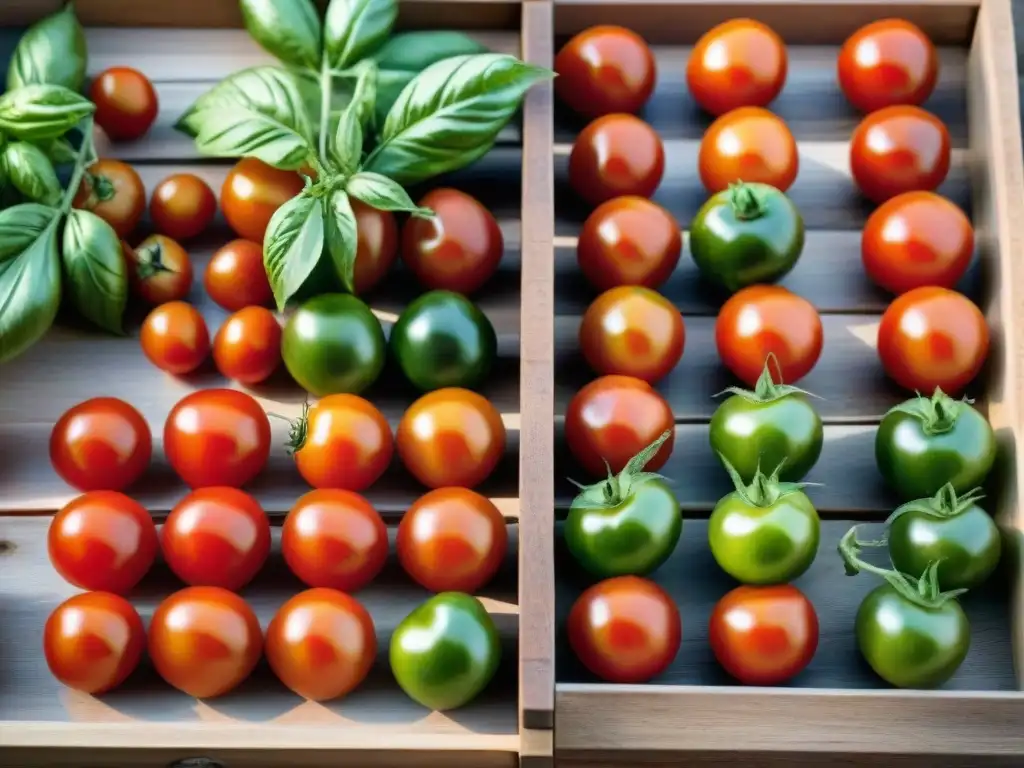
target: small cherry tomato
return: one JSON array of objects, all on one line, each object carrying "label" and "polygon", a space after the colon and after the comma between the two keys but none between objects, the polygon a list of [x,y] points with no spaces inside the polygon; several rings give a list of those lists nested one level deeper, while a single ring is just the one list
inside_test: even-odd
[{"label": "small cherry tomato", "polygon": [[141,413],[127,402],[112,397],[98,397],[81,402],[64,413],[54,425],[49,442],[50,461],[58,475],[68,484],[82,491],[99,490],[119,491],[133,484],[148,467],[152,453],[152,440],[150,428]]},{"label": "small cherry tomato", "polygon": [[384,566],[388,552],[388,533],[381,516],[364,497],[351,491],[336,489],[318,489],[301,496],[286,517],[282,532],[282,549],[285,561],[296,576],[311,587],[325,587],[350,592],[358,591],[370,583]]},{"label": "small cherry tomato", "polygon": [[655,87],[656,65],[652,52],[642,37],[629,29],[612,25],[597,25],[578,33],[561,48],[554,61],[554,68],[558,76],[555,80],[555,91],[559,98],[573,110],[584,117],[593,118],[615,113],[633,113],[641,109],[650,97]]},{"label": "small cherry tomato", "polygon": [[99,591],[76,594],[59,605],[47,619],[43,632],[43,647],[47,664],[54,677],[65,686],[88,694],[97,695],[107,692],[122,684],[140,662],[146,643],[146,633],[141,617],[128,601],[116,595]]},{"label": "small cherry tomato", "polygon": [[90,100],[96,105],[95,121],[113,141],[131,141],[141,138],[150,128],[158,115],[158,96],[150,80],[139,71],[128,67],[112,67],[99,74],[92,82],[89,92]]},{"label": "small cherry tomato", "polygon": [[724,303],[719,312],[715,329],[716,345],[723,364],[748,387],[754,387],[770,355],[774,356],[772,372],[781,376],[776,380],[791,385],[812,371],[821,353],[823,344],[823,327],[817,311],[809,301],[779,286],[755,285],[738,291]]},{"label": "small cherry tomato", "polygon": [[240,310],[227,318],[216,333],[213,344],[213,358],[217,368],[224,376],[244,384],[251,385],[263,382],[275,371],[281,360],[281,347],[282,329],[274,314],[264,307],[252,306]]},{"label": "small cherry tomato", "polygon": [[393,213],[376,209],[353,198],[351,202],[357,225],[357,250],[354,265],[353,281],[356,295],[363,295],[378,285],[387,274],[397,258],[399,237],[398,227]]},{"label": "small cherry tomato", "polygon": [[[633,457],[656,440],[663,432],[674,430],[674,418],[670,407],[663,397],[646,382],[630,376],[607,375],[590,382],[577,392],[568,405],[565,416],[565,435],[571,454],[587,473],[595,477],[607,477],[609,469],[614,473],[620,472]],[[662,446],[644,468],[649,472],[655,472],[665,464],[672,452],[674,444],[674,434]]]},{"label": "small cherry tomato", "polygon": [[570,184],[579,196],[594,206],[621,195],[633,195],[650,198],[659,186],[664,172],[665,156],[661,139],[652,127],[635,116],[627,114],[612,114],[594,120],[579,133],[570,154],[568,170]]},{"label": "small cherry tomato", "polygon": [[180,301],[172,301],[158,306],[147,315],[141,329],[140,340],[144,355],[158,368],[174,375],[184,375],[197,369],[206,359],[210,351],[210,340],[205,320],[201,313],[190,304]]},{"label": "small cherry tomato", "polygon": [[779,95],[786,80],[788,65],[786,46],[777,33],[763,23],[747,18],[728,20],[716,26],[703,35],[695,45],[688,61],[686,73],[690,93],[701,107],[713,115],[720,116],[731,110],[744,106],[765,107]]},{"label": "small cherry tomato", "polygon": [[103,158],[89,166],[73,199],[73,207],[90,211],[108,223],[120,239],[129,237],[140,220],[145,208],[145,188],[139,175],[131,166],[118,160]]},{"label": "small cherry tomato", "polygon": [[465,488],[440,488],[424,494],[411,505],[402,518],[398,529],[396,545],[399,561],[406,572],[422,586],[435,592],[463,592],[472,594],[490,581],[498,570],[506,554],[508,538],[504,519],[495,505],[486,497]]},{"label": "small cherry tomato", "polygon": [[798,174],[799,161],[796,142],[786,123],[776,115],[761,107],[741,107],[725,114],[715,120],[705,133],[700,143],[698,161],[700,178],[707,191],[712,194],[728,189],[729,185],[738,181],[768,184],[784,192],[792,185]]},{"label": "small cherry tomato", "polygon": [[989,350],[989,329],[984,316],[976,305],[960,293],[939,287],[923,287],[911,290],[895,298],[883,314],[878,333],[878,354],[887,375],[905,389],[923,393],[932,392],[938,387],[951,396],[961,393],[981,370]]},{"label": "small cherry tomato", "polygon": [[172,686],[195,698],[212,698],[230,692],[249,676],[260,659],[263,643],[263,635],[257,618],[250,606],[239,596],[221,587],[187,587],[174,593],[159,604],[152,616],[148,633],[148,650],[155,668],[162,678]]},{"label": "small cherry tomato", "polygon": [[876,284],[893,293],[899,294],[918,287],[929,286],[954,287],[968,269],[974,250],[974,230],[966,214],[954,203],[932,192],[917,191],[903,193],[885,202],[872,213],[864,227],[861,243],[862,258],[867,274]]},{"label": "small cherry tomato", "polygon": [[137,248],[129,252],[128,271],[129,282],[132,292],[146,303],[154,306],[185,299],[191,290],[193,277],[193,267],[187,252],[175,241],[163,235],[150,235]]},{"label": "small cherry tomato", "polygon": [[220,195],[221,207],[229,226],[242,238],[262,244],[269,221],[278,208],[300,193],[304,187],[304,181],[298,173],[277,169],[255,158],[242,158],[226,176]]},{"label": "small cherry tomato", "polygon": [[377,640],[372,618],[365,608],[354,598],[337,590],[320,588],[307,590],[289,599],[277,612],[267,629],[265,652],[269,665],[281,682],[298,695],[313,701],[323,701],[343,697],[360,685],[371,669],[377,653]]},{"label": "small cherry tomato", "polygon": [[226,310],[234,312],[249,306],[264,306],[272,303],[273,295],[264,266],[262,244],[237,238],[223,246],[215,252],[208,263],[204,273],[204,286],[210,298]]},{"label": "small cherry tomato", "polygon": [[217,199],[208,184],[195,174],[181,173],[170,176],[159,183],[152,192],[150,203],[150,216],[157,231],[177,240],[193,238],[206,230],[215,217],[217,209]]},{"label": "small cherry tomato", "polygon": [[838,76],[839,84],[847,99],[857,109],[866,113],[894,105],[920,105],[930,96],[937,82],[939,65],[936,49],[925,33],[917,26],[906,20],[891,18],[870,23],[862,27],[847,39],[840,51],[838,59]]}]

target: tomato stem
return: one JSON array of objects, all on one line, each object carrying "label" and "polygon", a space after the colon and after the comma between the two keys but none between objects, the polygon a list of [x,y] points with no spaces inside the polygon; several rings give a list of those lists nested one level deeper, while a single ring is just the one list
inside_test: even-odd
[{"label": "tomato stem", "polygon": [[292,419],[276,413],[268,412],[268,416],[283,420],[289,422],[289,438],[285,445],[288,455],[293,456],[303,448],[308,436],[310,403],[306,400],[303,404],[302,412],[299,417]]},{"label": "tomato stem", "polygon": [[[725,394],[736,395],[751,403],[766,403],[775,401],[791,395],[798,394],[821,399],[819,396],[806,390],[790,385],[782,384],[781,368],[774,353],[768,353],[763,370],[756,382],[754,390],[749,390],[738,387],[730,387],[718,393],[713,397],[718,397]],[[779,383],[776,383],[771,371],[770,362],[775,363]]]},{"label": "tomato stem", "polygon": [[966,399],[958,401],[950,397],[937,387],[930,398],[919,394],[915,397],[893,407],[888,413],[900,412],[917,418],[921,423],[922,429],[926,435],[932,436],[946,433],[952,430],[956,423],[963,405],[970,405],[973,401]]},{"label": "tomato stem", "polygon": [[756,507],[770,507],[780,499],[788,495],[803,492],[804,488],[821,484],[802,482],[782,482],[779,478],[787,460],[783,459],[769,476],[764,475],[759,464],[750,485],[745,484],[741,476],[724,455],[718,451],[719,458],[734,485],[735,493],[748,505]]},{"label": "tomato stem", "polygon": [[90,158],[95,158],[95,149],[93,139],[94,117],[88,116],[83,120],[81,129],[82,135],[81,145],[77,151],[73,173],[66,189],[60,205],[60,209],[63,215],[67,215],[70,211],[74,199],[88,167]]},{"label": "tomato stem", "polygon": [[765,195],[752,185],[745,184],[741,179],[734,183],[729,185],[729,197],[733,212],[737,219],[743,221],[755,220],[767,214],[767,201]]},{"label": "tomato stem", "polygon": [[962,496],[958,496],[954,487],[951,483],[947,483],[932,497],[917,499],[905,503],[893,511],[885,523],[887,527],[900,517],[910,512],[918,512],[937,519],[949,519],[960,515],[985,498],[983,491],[979,488],[972,489]]},{"label": "tomato stem", "polygon": [[653,459],[663,445],[673,434],[673,430],[669,429],[664,432],[654,441],[629,460],[625,467],[616,476],[605,461],[609,476],[597,483],[587,486],[569,478],[570,482],[581,491],[573,502],[573,507],[603,509],[617,506],[627,499],[638,486],[651,479],[665,479],[660,474],[644,471],[644,467]]}]

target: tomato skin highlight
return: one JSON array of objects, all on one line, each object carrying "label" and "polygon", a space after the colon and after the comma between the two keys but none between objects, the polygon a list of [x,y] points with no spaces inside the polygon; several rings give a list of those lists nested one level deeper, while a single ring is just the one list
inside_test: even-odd
[{"label": "tomato skin highlight", "polygon": [[713,122],[702,138],[698,154],[698,168],[701,181],[711,195],[728,189],[729,185],[738,181],[767,184],[785,193],[798,177],[799,161],[796,142],[785,121],[762,107],[740,107],[724,114]]},{"label": "tomato skin highlight", "polygon": [[191,291],[193,276],[193,266],[188,254],[177,242],[164,235],[151,235],[141,242],[137,248],[128,251],[128,277],[132,293],[150,305],[157,306],[170,302],[184,300]]},{"label": "tomato skin highlight", "polygon": [[217,199],[209,185],[195,174],[182,173],[172,175],[160,182],[152,191],[150,202],[150,216],[158,232],[177,240],[183,240],[195,237],[206,230],[215,217],[217,209]]},{"label": "tomato skin highlight", "polygon": [[398,257],[399,243],[399,229],[393,213],[376,209],[351,197],[350,200],[356,220],[357,228],[357,248],[353,276],[354,291],[358,295],[363,295],[377,286],[386,276]]},{"label": "tomato skin highlight", "polygon": [[121,239],[129,237],[135,229],[141,218],[145,208],[146,192],[141,178],[131,165],[111,158],[101,158],[88,167],[87,171],[73,199],[73,207],[90,211],[108,223]]},{"label": "tomato skin highlight", "polygon": [[243,239],[236,239],[223,246],[213,254],[204,272],[204,288],[211,299],[223,308],[234,313],[249,306],[266,306],[272,304],[273,296],[263,263],[262,245]]},{"label": "tomato skin highlight", "polygon": [[884,19],[865,25],[852,34],[844,43],[838,57],[838,79],[840,87],[849,102],[858,110],[868,113],[894,105],[920,105],[932,94],[938,78],[939,62],[935,47],[924,32],[911,22],[901,19]]},{"label": "tomato skin highlight", "polygon": [[559,50],[554,62],[554,69],[558,76],[555,80],[555,91],[559,98],[575,112],[585,117],[594,118],[613,113],[633,113],[639,111],[649,99],[655,87],[656,63],[652,52],[643,38],[631,30],[616,25],[597,25],[578,33]]},{"label": "tomato skin highlight", "polygon": [[622,195],[632,195],[648,198],[655,194],[664,173],[665,157],[662,141],[653,128],[635,116],[627,114],[613,114],[595,119],[579,133],[570,154],[568,168],[570,185],[583,200],[595,206]]},{"label": "tomato skin highlight", "polygon": [[171,374],[181,376],[196,370],[208,357],[210,350],[209,334],[205,320],[201,313],[190,304],[180,301],[172,301],[158,306],[147,315],[141,328],[140,341],[145,356],[157,367]]},{"label": "tomato skin highlight", "polygon": [[213,358],[217,368],[225,376],[247,385],[257,384],[269,378],[277,368],[281,360],[281,347],[282,329],[273,313],[264,307],[250,306],[238,311],[227,318],[218,330],[213,343]]},{"label": "tomato skin highlight", "polygon": [[221,190],[220,200],[223,213],[229,225],[241,238],[262,244],[269,221],[278,208],[300,193],[304,187],[304,181],[298,173],[277,169],[255,158],[244,158],[239,160],[226,177]]},{"label": "tomato skin highlight", "polygon": [[92,82],[89,92],[89,98],[97,107],[93,118],[111,140],[118,141],[132,141],[140,138],[148,132],[158,115],[158,97],[150,80],[142,73],[135,69],[127,67],[112,67],[99,74]]}]

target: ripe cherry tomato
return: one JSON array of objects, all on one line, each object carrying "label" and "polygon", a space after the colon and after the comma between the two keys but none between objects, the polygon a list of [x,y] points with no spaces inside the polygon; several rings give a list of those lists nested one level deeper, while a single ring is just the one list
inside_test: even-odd
[{"label": "ripe cherry tomato", "polygon": [[137,666],[145,648],[146,634],[142,619],[129,602],[122,597],[104,592],[94,591],[75,595],[59,605],[47,619],[43,634],[43,648],[48,667],[57,680],[72,689],[95,695],[105,693],[119,686]]},{"label": "ripe cherry tomato", "polygon": [[388,552],[388,533],[381,516],[364,497],[351,491],[336,489],[317,489],[300,497],[287,516],[282,531],[282,549],[285,561],[297,577],[312,587],[325,587],[350,592],[363,588],[377,576],[384,565]]},{"label": "ripe cherry tomato", "polygon": [[158,306],[147,315],[141,328],[140,341],[144,354],[158,368],[174,375],[182,375],[192,372],[206,360],[210,350],[209,334],[204,317],[194,306],[182,301],[173,301]]},{"label": "ripe cherry tomato", "polygon": [[[565,434],[571,454],[587,473],[595,477],[607,477],[608,466],[614,474],[620,472],[632,457],[651,444],[663,433],[674,428],[674,419],[671,409],[665,399],[646,382],[629,376],[609,375],[594,380],[579,390],[569,403],[565,417]],[[673,434],[646,465],[646,471],[655,472],[665,464],[671,454],[674,444]]]},{"label": "ripe cherry tomato", "polygon": [[725,366],[747,386],[754,387],[770,355],[774,355],[772,371],[777,380],[791,385],[811,371],[821,354],[823,343],[823,327],[817,311],[809,301],[779,286],[755,285],[741,290],[728,299],[720,309],[715,328],[718,353]]},{"label": "ripe cherry tomato", "polygon": [[245,393],[228,389],[207,389],[191,393],[178,402],[170,412],[164,426],[163,445],[168,461],[177,474],[192,488],[219,486],[240,487],[254,478],[263,469],[269,456],[271,433],[268,417],[255,399]]},{"label": "ripe cherry tomato", "polygon": [[305,186],[301,176],[294,172],[277,169],[255,158],[243,158],[234,166],[225,179],[220,196],[221,206],[226,220],[233,230],[242,238],[262,244],[267,226],[272,216],[280,206],[300,193]]},{"label": "ripe cherry tomato", "polygon": [[148,511],[140,504],[122,493],[111,491],[90,491],[71,501],[54,516],[48,530],[48,553],[55,570],[69,583],[82,589],[124,594],[131,590],[146,574],[154,562],[158,545],[156,527]]},{"label": "ripe cherry tomato", "polygon": [[875,203],[880,203],[905,192],[919,190],[935,190],[944,180],[949,170],[951,157],[950,137],[945,125],[935,116],[915,106],[894,106],[881,109],[866,116],[854,131],[850,146],[850,163],[852,176],[862,193]]},{"label": "ripe cherry tomato", "polygon": [[145,190],[141,178],[131,166],[118,160],[103,158],[89,166],[73,199],[74,208],[91,211],[109,224],[120,238],[127,238],[134,230],[142,216],[145,206]]},{"label": "ripe cherry tomato", "polygon": [[193,267],[187,252],[175,241],[163,235],[150,235],[137,248],[128,252],[128,276],[132,293],[147,303],[154,306],[185,299],[191,290],[193,275]]},{"label": "ripe cherry tomato", "polygon": [[208,294],[218,305],[232,312],[251,306],[265,306],[272,302],[273,296],[264,265],[262,245],[248,240],[236,239],[223,246],[214,253],[207,265],[204,275],[204,286]]},{"label": "ripe cherry tomato", "polygon": [[181,173],[172,175],[160,182],[152,192],[150,204],[150,216],[158,232],[178,240],[182,240],[194,237],[205,231],[213,220],[217,210],[217,199],[208,184],[195,174]]},{"label": "ripe cherry tomato", "polygon": [[817,615],[812,604],[798,589],[790,585],[772,586],[740,586],[727,593],[716,605],[710,618],[709,641],[716,658],[725,670],[740,682],[747,685],[771,686],[781,684],[796,676],[810,663],[817,649],[819,630]]},{"label": "ripe cherry tomato", "polygon": [[635,377],[651,383],[660,380],[675,368],[684,353],[685,329],[682,316],[676,307],[662,295],[648,288],[636,286],[621,286],[609,290],[597,297],[584,314],[579,331],[579,343],[585,359],[598,374],[618,374]]},{"label": "ripe cherry tomato", "polygon": [[582,664],[601,679],[615,683],[639,683],[648,681],[665,671],[673,662],[681,643],[681,621],[678,610],[669,595],[654,582],[634,576],[621,576],[599,582],[582,593],[572,607],[567,622],[569,644]]},{"label": "ripe cherry tomato", "polygon": [[883,315],[878,333],[878,353],[887,375],[905,389],[930,394],[937,386],[950,395],[960,394],[978,374],[986,359],[989,347],[989,330],[984,316],[976,305],[960,293],[939,287],[922,287],[910,291],[894,299]]},{"label": "ripe cherry tomato", "polygon": [[869,112],[895,105],[920,105],[931,95],[937,81],[939,65],[937,53],[933,44],[920,28],[906,20],[891,18],[867,24],[851,35],[843,45],[838,58],[838,82],[849,102],[860,111]]},{"label": "ripe cherry tomato", "polygon": [[216,333],[213,344],[213,358],[218,370],[225,376],[247,385],[257,384],[267,379],[278,366],[281,360],[281,347],[282,329],[274,314],[264,307],[250,306],[236,312],[227,318]]},{"label": "ripe cherry tomato", "polygon": [[862,258],[867,274],[876,284],[893,293],[899,294],[917,287],[930,286],[954,287],[968,268],[974,251],[974,231],[969,219],[957,205],[933,192],[916,191],[903,193],[885,202],[872,213],[864,227],[861,246]]},{"label": "ripe cherry tomato", "polygon": [[116,398],[98,397],[81,402],[64,413],[55,424],[51,433],[49,445],[50,461],[58,475],[68,484],[82,491],[99,490],[122,490],[135,482],[149,465],[152,453],[152,440],[150,428],[141,413],[128,403]]},{"label": "ripe cherry tomato", "polygon": [[139,71],[128,67],[112,67],[99,74],[92,82],[89,93],[90,100],[96,105],[95,121],[113,141],[131,141],[141,138],[150,128],[156,119],[158,111],[158,97],[150,80]]},{"label": "ripe cherry tomato", "polygon": [[636,113],[649,99],[654,89],[656,76],[656,64],[652,52],[642,37],[629,29],[612,25],[597,25],[578,33],[564,45],[555,58],[554,68],[558,76],[555,80],[555,90],[560,99],[572,109],[584,117],[593,118],[614,113]]},{"label": "ripe cherry tomato", "polygon": [[772,29],[760,22],[747,18],[728,20],[711,29],[698,40],[688,60],[686,75],[690,93],[701,107],[713,115],[720,116],[731,110],[746,106],[765,107],[779,95],[786,80],[788,61],[785,43]]},{"label": "ripe cherry tomato", "polygon": [[507,552],[507,530],[501,513],[489,499],[471,490],[452,487],[430,491],[415,501],[402,518],[398,529],[396,545],[399,561],[406,572],[422,586],[435,592],[457,591],[472,594],[490,581],[498,570]]},{"label": "ripe cherry tomato", "polygon": [[709,193],[721,192],[737,181],[765,183],[785,192],[797,178],[799,162],[796,142],[786,123],[776,115],[761,107],[741,107],[727,113],[715,120],[705,133],[700,144],[698,162],[701,181]]},{"label": "ripe cherry tomato", "polygon": [[623,195],[652,196],[660,184],[664,172],[665,156],[661,139],[652,127],[635,116],[626,114],[613,114],[596,119],[584,128],[575,141],[569,159],[569,180],[572,187],[582,198],[593,206]]},{"label": "ripe cherry tomato", "polygon": [[162,678],[172,686],[195,698],[212,698],[230,692],[249,676],[258,662],[262,652],[263,636],[256,616],[249,605],[239,596],[222,588],[201,586],[182,589],[165,599],[154,611],[148,630],[148,650],[155,668]]},{"label": "ripe cherry tomato", "polygon": [[459,388],[443,388],[422,396],[412,404],[402,417],[396,432],[397,449],[402,462],[414,477],[427,487],[434,488],[453,486],[472,488],[483,482],[496,467],[505,450],[506,431],[500,414],[486,398],[474,392]]},{"label": "ripe cherry tomato", "polygon": [[355,199],[350,199],[357,225],[357,251],[354,266],[353,282],[356,294],[363,295],[378,285],[387,274],[396,260],[398,252],[398,227],[393,213],[373,208]]},{"label": "ripe cherry tomato", "polygon": [[194,586],[215,586],[234,591],[239,590],[252,580],[266,561],[271,545],[271,533],[268,519],[261,505],[247,493],[231,487],[209,487],[193,491],[175,505],[166,519],[161,532],[161,546],[164,557],[172,571],[185,583]]}]

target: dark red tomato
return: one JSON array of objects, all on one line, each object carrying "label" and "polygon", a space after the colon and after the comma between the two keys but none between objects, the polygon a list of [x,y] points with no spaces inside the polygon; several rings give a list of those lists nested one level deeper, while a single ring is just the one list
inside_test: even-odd
[{"label": "dark red tomato", "polygon": [[821,354],[823,343],[823,327],[817,311],[809,301],[779,286],[755,285],[741,290],[728,299],[720,309],[715,330],[718,353],[724,365],[747,386],[753,387],[764,368],[768,355],[774,355],[773,376],[787,384],[793,384],[812,370]]},{"label": "dark red tomato", "polygon": [[950,167],[951,149],[949,133],[941,120],[920,108],[912,106],[892,106],[873,112],[864,118],[854,132],[850,146],[850,165],[853,178],[862,193],[875,203],[881,203],[904,192],[936,189],[945,179]]},{"label": "dark red tomato", "polygon": [[89,166],[73,199],[73,207],[90,211],[108,223],[120,239],[129,237],[137,225],[145,209],[146,194],[142,179],[131,166],[118,160],[103,158]]},{"label": "dark red tomato", "polygon": [[939,65],[936,49],[925,33],[911,22],[901,19],[890,18],[867,24],[849,37],[842,47],[838,59],[838,74],[839,84],[849,102],[857,109],[867,113],[893,105],[920,105],[931,95],[937,81]]},{"label": "dark red tomato", "polygon": [[133,484],[148,467],[152,453],[152,440],[150,428],[141,413],[131,405],[117,398],[99,397],[80,402],[64,413],[54,425],[49,442],[50,461],[58,475],[68,484],[82,491],[99,490],[121,490]]},{"label": "dark red tomato", "polygon": [[498,570],[507,552],[508,537],[504,519],[495,505],[486,497],[465,488],[441,488],[429,492],[414,502],[402,517],[398,530],[396,544],[399,561],[406,572],[422,586],[435,592],[457,591],[472,594],[490,581]]},{"label": "dark red tomato", "polygon": [[147,303],[154,306],[185,299],[191,291],[193,276],[193,268],[188,253],[175,241],[164,235],[150,235],[133,251],[129,251],[128,276],[132,293]]},{"label": "dark red tomato", "polygon": [[54,677],[65,686],[89,694],[98,695],[116,688],[134,671],[141,659],[146,643],[146,633],[141,617],[127,600],[114,594],[95,591],[75,595],[58,606],[46,621],[43,633],[43,648],[47,664]]},{"label": "dark red tomato", "polygon": [[193,491],[175,505],[164,524],[161,533],[161,546],[164,557],[172,571],[185,583],[194,586],[215,586],[234,591],[241,589],[253,579],[265,562],[271,546],[271,533],[268,519],[261,505],[247,493],[231,487],[209,487]]},{"label": "dark red tomato", "polygon": [[197,369],[206,359],[210,351],[209,333],[203,315],[192,305],[182,301],[173,301],[161,305],[152,310],[143,322],[140,335],[140,342],[145,356],[158,368],[174,375],[184,375]]},{"label": "dark red tomato", "polygon": [[422,396],[411,405],[401,419],[396,432],[396,444],[401,461],[414,477],[430,489],[454,486],[472,488],[486,480],[503,456],[506,442],[506,431],[500,413],[486,398],[469,390],[458,388],[444,388]]},{"label": "dark red tomato", "polygon": [[234,166],[225,179],[220,196],[221,207],[226,220],[233,230],[242,238],[262,244],[269,221],[278,208],[301,192],[304,187],[304,181],[298,173],[277,169],[255,158],[243,158]]},{"label": "dark red tomato", "polygon": [[648,288],[633,286],[622,286],[609,290],[597,297],[584,314],[579,331],[579,342],[584,358],[597,374],[617,374],[636,377],[652,384],[663,378],[675,368],[682,356],[685,342],[685,329],[682,316],[676,307],[662,295]]},{"label": "dark red tomato", "polygon": [[217,368],[225,376],[244,384],[251,385],[263,382],[275,371],[281,361],[281,346],[282,330],[275,315],[265,307],[251,306],[237,311],[226,319],[215,336],[213,344],[213,358]]},{"label": "dark red tomato", "polygon": [[[565,434],[571,454],[587,473],[595,477],[607,477],[608,467],[615,473],[621,471],[632,457],[651,444],[664,432],[674,429],[674,419],[671,409],[665,399],[646,382],[629,376],[609,375],[597,379],[584,386],[570,401],[565,416]],[[646,471],[655,472],[666,463],[674,447],[673,434],[646,465]]]},{"label": "dark red tomato", "polygon": [[782,684],[799,674],[811,661],[817,649],[819,630],[817,615],[812,604],[798,589],[790,585],[772,586],[740,586],[727,593],[715,606],[709,623],[709,642],[718,661],[729,674],[745,685],[772,686]]},{"label": "dark red tomato", "polygon": [[573,605],[567,621],[569,643],[573,651],[584,666],[599,678],[611,683],[643,683],[664,672],[674,660],[681,643],[681,619],[672,598],[654,582],[634,576],[622,576],[601,581],[583,592]]},{"label": "dark red tomato", "polygon": [[267,659],[272,669],[281,682],[298,695],[313,701],[323,701],[343,697],[359,686],[371,669],[377,652],[377,640],[372,618],[365,608],[354,598],[337,590],[320,588],[307,590],[289,599],[279,610],[268,627],[265,650]]},{"label": "dark red tomato", "polygon": [[263,635],[257,618],[249,605],[238,595],[219,587],[188,587],[173,594],[162,602],[153,613],[148,632],[148,651],[156,670],[167,683],[195,698],[212,698],[230,692],[249,676],[260,659],[263,643]]},{"label": "dark red tomato", "polygon": [[899,294],[918,287],[929,286],[954,287],[968,269],[974,250],[974,230],[966,214],[954,203],[932,192],[916,191],[903,193],[885,202],[872,213],[864,227],[861,246],[862,258],[867,274],[876,284],[893,293]]},{"label": "dark red tomato", "polygon": [[53,518],[48,530],[48,555],[55,569],[66,581],[81,589],[126,594],[144,577],[154,562],[158,547],[156,527],[148,511],[140,504],[122,493],[111,491],[91,491],[69,502]]},{"label": "dark red tomato", "polygon": [[384,565],[388,552],[388,535],[386,526],[376,509],[362,496],[351,491],[336,489],[317,489],[300,497],[287,516],[282,531],[282,549],[285,561],[296,576],[311,587],[323,587],[353,592],[365,587],[377,576]]},{"label": "dark red tomato", "polygon": [[613,114],[596,119],[584,128],[575,141],[569,159],[569,180],[572,187],[582,198],[593,206],[623,195],[652,196],[660,184],[664,172],[665,156],[661,139],[652,127],[635,116],[626,114]]},{"label": "dark red tomato", "polygon": [[153,191],[150,202],[150,216],[157,231],[177,240],[193,238],[205,231],[215,217],[217,209],[217,200],[214,193],[207,183],[195,174],[182,173],[173,175],[161,181]]},{"label": "dark red tomato", "polygon": [[264,266],[262,244],[237,238],[223,246],[215,252],[208,263],[204,273],[204,286],[210,298],[223,308],[233,312],[249,306],[264,306],[272,303],[273,295]]},{"label": "dark red tomato", "polygon": [[350,199],[357,225],[357,249],[353,276],[355,293],[361,295],[373,289],[387,274],[396,260],[398,252],[398,227],[393,213],[373,208],[355,199]]},{"label": "dark red tomato", "polygon": [[988,325],[979,308],[962,294],[940,287],[922,287],[910,291],[894,299],[883,315],[878,333],[878,353],[887,375],[905,389],[922,393],[932,393],[937,386],[951,396],[961,393],[979,373],[987,357],[990,340]]},{"label": "dark red tomato", "polygon": [[714,27],[698,40],[688,60],[686,75],[690,93],[698,104],[712,115],[719,116],[731,110],[746,106],[765,107],[779,95],[786,80],[788,65],[786,46],[777,33],[763,23],[747,18],[729,20]]},{"label": "dark red tomato", "polygon": [[493,275],[499,264],[504,251],[503,235],[493,214],[474,198],[456,189],[443,188],[430,191],[420,200],[419,205],[434,210],[434,218],[410,217],[402,229],[402,259],[425,288],[455,291],[464,295],[475,292]]},{"label": "dark red tomato", "polygon": [[742,107],[729,112],[715,120],[705,133],[700,144],[698,161],[700,178],[707,191],[712,194],[725,190],[731,184],[741,180],[748,183],[764,183],[785,191],[792,185],[798,174],[799,162],[796,142],[786,123],[776,115],[761,107]]},{"label": "dark red tomato", "polygon": [[219,486],[239,487],[256,477],[266,464],[269,455],[271,434],[268,417],[255,399],[245,393],[228,389],[207,389],[191,393],[178,402],[169,414],[164,427],[163,447],[169,463],[178,475],[192,488]]},{"label": "dark red tomato", "polygon": [[636,113],[649,99],[654,89],[656,76],[656,64],[652,52],[642,37],[629,29],[612,25],[598,25],[582,31],[569,40],[558,53],[554,62],[554,68],[558,76],[555,80],[555,90],[560,99],[573,110],[584,117],[593,118],[615,113]]},{"label": "dark red tomato", "polygon": [[158,111],[158,100],[156,92],[150,80],[139,71],[128,67],[112,67],[99,74],[92,82],[89,92],[90,100],[96,105],[95,121],[113,141],[131,141],[142,137],[150,128],[156,119]]}]

